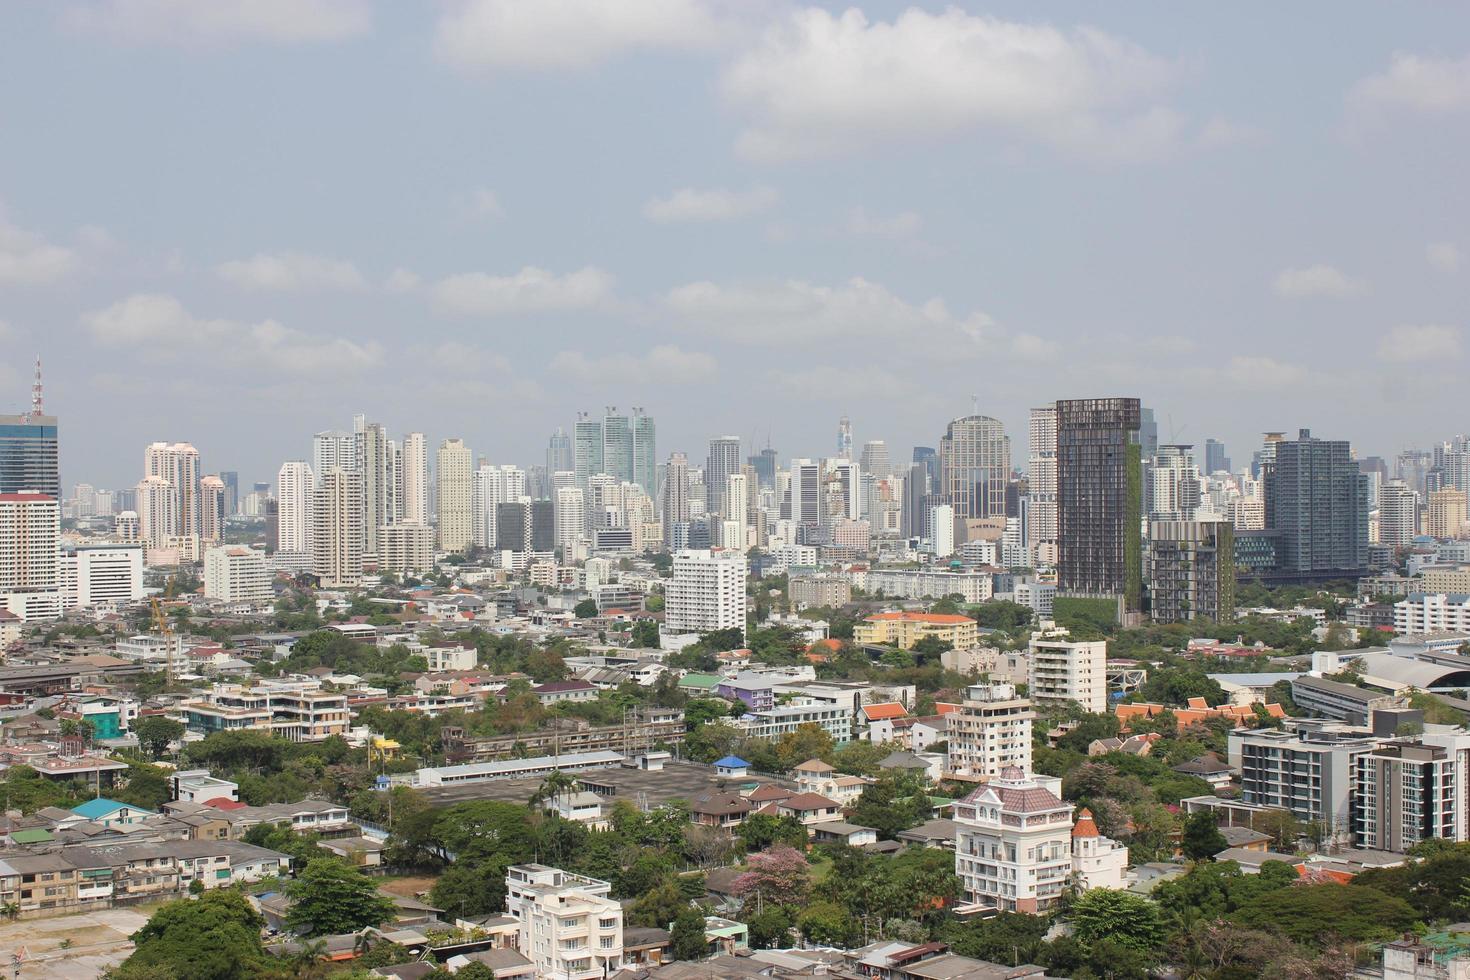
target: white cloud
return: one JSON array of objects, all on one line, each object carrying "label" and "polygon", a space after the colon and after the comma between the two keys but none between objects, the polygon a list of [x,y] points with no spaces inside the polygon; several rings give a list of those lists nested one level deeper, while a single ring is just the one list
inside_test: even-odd
[{"label": "white cloud", "polygon": [[111,251],[117,247],[117,242],[115,238],[106,228],[95,225],[85,225],[78,230],[77,237],[79,242],[84,248],[95,251]]},{"label": "white cloud", "polygon": [[459,0],[438,20],[435,48],[440,59],[461,71],[580,69],[596,66],[622,53],[637,50],[684,50],[710,47],[721,39],[719,20],[705,0]]},{"label": "white cloud", "polygon": [[474,219],[488,219],[503,216],[503,209],[497,195],[492,190],[482,187],[473,190],[468,197],[465,209],[467,217]]},{"label": "white cloud", "polygon": [[1362,282],[1349,277],[1335,267],[1325,264],[1315,264],[1307,267],[1289,268],[1278,274],[1273,283],[1274,291],[1280,296],[1298,298],[1319,296],[1340,297],[1362,293],[1366,287]]},{"label": "white cloud", "polygon": [[936,15],[911,7],[891,22],[871,21],[855,7],[839,15],[806,7],[771,27],[759,44],[739,58],[724,75],[723,89],[730,102],[751,117],[738,148],[747,155],[765,161],[843,152],[875,144],[943,136],[986,126],[1088,155],[1119,159],[1152,155],[1176,143],[1184,122],[1178,113],[1152,102],[1172,75],[1170,64],[1131,42],[1085,26],[1066,33],[1050,26],[1016,23],[950,9]]},{"label": "white cloud", "polygon": [[768,379],[790,397],[812,402],[846,403],[854,392],[876,394],[888,399],[903,399],[906,403],[927,393],[918,387],[907,372],[892,371],[876,365],[842,366],[826,364],[773,370]]},{"label": "white cloud", "polygon": [[584,384],[616,380],[620,383],[644,381],[662,384],[685,384],[702,383],[713,379],[717,372],[717,362],[707,353],[686,351],[674,345],[659,345],[642,355],[619,352],[602,354],[590,357],[582,350],[561,351],[554,356],[549,367],[552,374],[563,375]]},{"label": "white cloud", "polygon": [[0,282],[23,284],[37,284],[55,281],[72,272],[77,265],[75,253],[70,249],[49,243],[37,236],[8,222],[0,211]]},{"label": "white cloud", "polygon": [[274,291],[322,290],[349,290],[362,288],[365,284],[364,278],[352,262],[304,253],[287,251],[275,253],[260,253],[249,259],[228,261],[216,267],[216,274],[228,282],[244,288]]},{"label": "white cloud", "polygon": [[1278,388],[1297,384],[1303,380],[1305,374],[1300,368],[1266,356],[1233,356],[1223,369],[1224,378],[1235,387],[1251,389]]},{"label": "white cloud", "polygon": [[1054,342],[1029,333],[1020,333],[1011,339],[1011,351],[1018,357],[1025,360],[1042,361],[1050,360],[1056,357],[1060,349],[1058,345]]},{"label": "white cloud", "polygon": [[857,277],[833,288],[794,280],[774,284],[725,286],[704,280],[672,289],[664,298],[666,309],[683,324],[733,341],[753,344],[840,341],[866,337],[886,338],[905,343],[916,343],[939,337],[943,340],[976,345],[988,339],[995,323],[980,311],[962,317],[952,314],[940,299],[932,299],[916,307],[879,285]]},{"label": "white cloud", "polygon": [[1437,270],[1448,273],[1456,273],[1461,266],[1462,254],[1458,246],[1449,242],[1430,243],[1426,248],[1426,257],[1430,264]]},{"label": "white cloud", "polygon": [[420,286],[422,280],[418,274],[408,269],[400,267],[394,269],[385,281],[384,288],[390,292],[399,293],[412,292]]},{"label": "white cloud", "polygon": [[1455,327],[1439,325],[1399,325],[1392,328],[1380,343],[1378,353],[1381,359],[1397,363],[1427,362],[1458,358],[1461,353],[1461,331]]},{"label": "white cloud", "polygon": [[1259,128],[1217,117],[1209,119],[1200,129],[1195,138],[1195,145],[1202,149],[1222,149],[1259,143],[1264,135]]},{"label": "white cloud", "polygon": [[650,199],[644,206],[643,213],[647,219],[661,223],[717,221],[743,217],[767,210],[777,202],[778,194],[774,189],[767,187],[756,187],[745,191],[735,191],[724,188],[701,189],[691,188],[678,189],[667,197]]},{"label": "white cloud", "polygon": [[849,215],[845,230],[854,235],[903,239],[911,238],[918,234],[922,226],[922,218],[914,211],[904,211],[890,218],[884,219],[871,216],[862,208],[856,208]]},{"label": "white cloud", "polygon": [[75,27],[100,33],[131,43],[163,43],[183,46],[248,41],[295,43],[334,41],[365,34],[371,29],[372,11],[370,0],[94,0],[69,7],[66,19]]},{"label": "white cloud", "polygon": [[102,346],[133,349],[142,356],[165,359],[193,352],[227,356],[233,363],[293,374],[346,373],[374,366],[382,361],[383,351],[377,342],[360,343],[344,338],[308,334],[269,320],[251,324],[224,319],[203,320],[191,315],[176,297],[166,294],[135,294],[105,309],[84,315],[81,321]]},{"label": "white cloud", "polygon": [[17,330],[8,321],[0,320],[0,341],[10,342],[16,340],[19,335]]},{"label": "white cloud", "polygon": [[494,276],[483,273],[467,273],[448,277],[437,282],[432,289],[433,300],[440,309],[456,313],[491,316],[523,313],[569,311],[591,309],[605,305],[611,300],[614,280],[609,273],[592,266],[561,276],[544,269],[528,266],[511,276]]},{"label": "white cloud", "polygon": [[1458,60],[1396,52],[1387,70],[1360,80],[1350,91],[1347,100],[1349,126],[1359,134],[1403,115],[1443,116],[1470,109],[1470,56]]}]

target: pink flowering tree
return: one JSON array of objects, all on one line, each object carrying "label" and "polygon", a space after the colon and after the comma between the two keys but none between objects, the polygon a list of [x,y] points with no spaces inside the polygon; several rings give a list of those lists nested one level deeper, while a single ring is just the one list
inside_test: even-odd
[{"label": "pink flowering tree", "polygon": [[804,901],[810,886],[810,864],[801,852],[787,845],[776,845],[765,851],[750,855],[747,871],[736,878],[732,884],[732,892],[746,902],[759,901],[768,905],[797,905]]}]

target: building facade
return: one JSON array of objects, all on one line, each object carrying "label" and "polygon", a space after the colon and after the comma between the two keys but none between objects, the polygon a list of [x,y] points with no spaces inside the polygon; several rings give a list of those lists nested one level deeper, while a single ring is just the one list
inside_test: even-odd
[{"label": "building facade", "polygon": [[1125,615],[1142,609],[1142,450],[1140,444],[1141,407],[1137,398],[1062,400],[1056,403],[1057,445],[1058,590],[1066,594],[1119,597]]}]

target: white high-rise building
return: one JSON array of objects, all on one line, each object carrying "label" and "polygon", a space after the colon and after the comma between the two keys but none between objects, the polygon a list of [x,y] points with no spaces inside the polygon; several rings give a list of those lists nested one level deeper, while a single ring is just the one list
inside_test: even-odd
[{"label": "white high-rise building", "polygon": [[554,493],[554,537],[555,547],[562,550],[564,562],[580,540],[585,540],[587,516],[583,491],[579,487],[572,485],[557,488]]},{"label": "white high-rise building", "polygon": [[59,545],[60,541],[60,507],[55,497],[32,492],[0,494],[0,605],[23,621],[55,619],[61,615],[62,607]]},{"label": "white high-rise building", "polygon": [[361,415],[355,418],[354,444],[356,469],[362,478],[362,490],[364,497],[364,554],[378,555],[378,529],[393,522],[394,512],[392,487],[394,483],[389,440],[383,425],[367,422]]},{"label": "white high-rise building", "polygon": [[1014,685],[1002,682],[991,682],[969,686],[960,710],[945,715],[948,738],[947,772],[954,778],[981,781],[997,778],[1007,767],[1016,766],[1029,772],[1032,764],[1032,723],[1035,717],[1030,700],[1018,696]]},{"label": "white high-rise building", "polygon": [[818,528],[822,523],[822,467],[819,461],[803,458],[790,461],[789,517],[799,528]]},{"label": "white high-rise building", "polygon": [[1419,494],[1402,481],[1393,479],[1380,487],[1378,497],[1379,518],[1378,523],[1380,544],[1396,547],[1408,546],[1419,531]]},{"label": "white high-rise building", "polygon": [[124,510],[116,515],[114,519],[114,536],[119,540],[125,542],[135,542],[143,540],[140,517],[136,511],[130,510]]},{"label": "white high-rise building", "polygon": [[461,439],[453,438],[442,441],[437,452],[438,535],[440,548],[445,551],[466,551],[473,542],[473,485],[471,452]]},{"label": "white high-rise building", "polygon": [[202,509],[200,499],[200,464],[198,451],[190,444],[157,442],[149,445],[145,451],[145,478],[156,477],[169,483],[168,495],[173,499],[163,515],[167,526],[150,532],[161,538],[201,537]]},{"label": "white high-rise building", "polygon": [[727,476],[722,511],[725,516],[721,541],[723,547],[737,550],[743,552],[747,549],[749,540],[749,481],[745,473],[732,473]]},{"label": "white high-rise building", "polygon": [[399,523],[381,529],[379,567],[381,571],[404,575],[418,575],[433,568],[435,536],[433,528],[421,524]]},{"label": "white high-rise building", "polygon": [[63,608],[69,610],[109,604],[119,608],[143,599],[143,549],[140,545],[117,544],[80,545],[71,551],[63,551],[60,558],[63,589]]},{"label": "white high-rise building", "polygon": [[947,558],[955,552],[955,520],[953,507],[948,504],[930,506],[928,513],[928,525],[926,529],[926,537],[930,544],[930,552],[937,558]]},{"label": "white high-rise building", "polygon": [[473,473],[472,506],[472,533],[475,546],[487,549],[495,549],[498,538],[496,511],[499,504],[514,502],[527,495],[527,483],[525,471],[515,466],[482,464]]},{"label": "white high-rise building", "polygon": [[291,553],[307,553],[311,552],[312,504],[316,480],[312,469],[304,460],[286,461],[278,472],[277,484],[278,510],[278,551]]},{"label": "white high-rise building", "polygon": [[223,602],[240,602],[263,603],[273,599],[272,576],[268,568],[264,552],[242,546],[229,545],[212,548],[205,552],[203,584],[205,597]]},{"label": "white high-rise building", "polygon": [[673,576],[666,589],[666,612],[664,629],[671,634],[700,633],[732,628],[744,631],[746,624],[746,586],[747,562],[742,552],[729,550],[684,550],[675,555],[673,562]]},{"label": "white high-rise building", "polygon": [[1043,623],[1040,630],[1031,636],[1028,692],[1031,699],[1038,704],[1074,702],[1084,710],[1093,713],[1107,712],[1106,641],[1070,641],[1066,630]]},{"label": "white high-rise building", "polygon": [[313,520],[312,542],[313,570],[323,588],[351,588],[361,585],[363,565],[363,500],[360,474],[335,468],[322,475],[312,506]]},{"label": "white high-rise building", "polygon": [[1029,429],[1028,495],[1030,500],[1028,517],[1026,546],[1034,551],[1045,545],[1055,547],[1058,532],[1057,513],[1057,422],[1055,406],[1031,409]]},{"label": "white high-rise building", "polygon": [[357,467],[354,433],[337,430],[331,430],[316,433],[313,438],[313,448],[312,469],[318,481],[328,469],[338,468],[352,473]]},{"label": "white high-rise building", "polygon": [[599,980],[616,972],[623,959],[623,912],[621,904],[610,897],[610,883],[544,865],[511,865],[506,871],[506,911],[519,923],[518,944],[521,953],[533,963],[536,977],[554,980]]},{"label": "white high-rise building", "polygon": [[675,452],[670,455],[664,476],[662,510],[664,540],[670,543],[673,539],[673,527],[678,524],[687,524],[690,519],[690,477],[687,457],[681,452]]},{"label": "white high-rise building", "polygon": [[171,483],[165,478],[149,475],[136,486],[136,498],[138,522],[138,534],[151,548],[164,548],[173,536],[173,529],[178,526],[177,509],[177,499],[173,492]]},{"label": "white high-rise building", "polygon": [[411,432],[405,436],[402,448],[402,518],[404,523],[428,526],[430,517],[429,508],[429,473],[426,438],[422,432]]}]

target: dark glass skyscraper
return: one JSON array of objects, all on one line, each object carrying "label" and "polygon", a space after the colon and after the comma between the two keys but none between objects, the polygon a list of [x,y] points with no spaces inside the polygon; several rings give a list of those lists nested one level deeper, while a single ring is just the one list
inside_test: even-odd
[{"label": "dark glass skyscraper", "polygon": [[1303,581],[1358,577],[1366,573],[1368,562],[1368,477],[1360,472],[1347,441],[1316,439],[1304,428],[1296,440],[1283,439],[1274,443],[1274,462],[1265,472],[1265,524],[1276,536],[1277,571],[1282,578]]},{"label": "dark glass skyscraper", "polygon": [[27,414],[0,416],[0,493],[17,493],[27,490],[38,492],[60,500],[58,437],[58,422],[55,416]]},{"label": "dark glass skyscraper", "polygon": [[1141,408],[1137,398],[1112,398],[1057,401],[1057,452],[1058,584],[1060,591],[1075,595],[1121,597],[1124,614],[1141,610],[1142,590],[1141,518],[1143,493],[1140,436]]},{"label": "dark glass skyscraper", "polygon": [[1205,441],[1204,450],[1205,455],[1204,466],[1204,474],[1207,476],[1216,472],[1229,472],[1231,468],[1231,462],[1226,453],[1225,445],[1221,442],[1212,438]]}]

